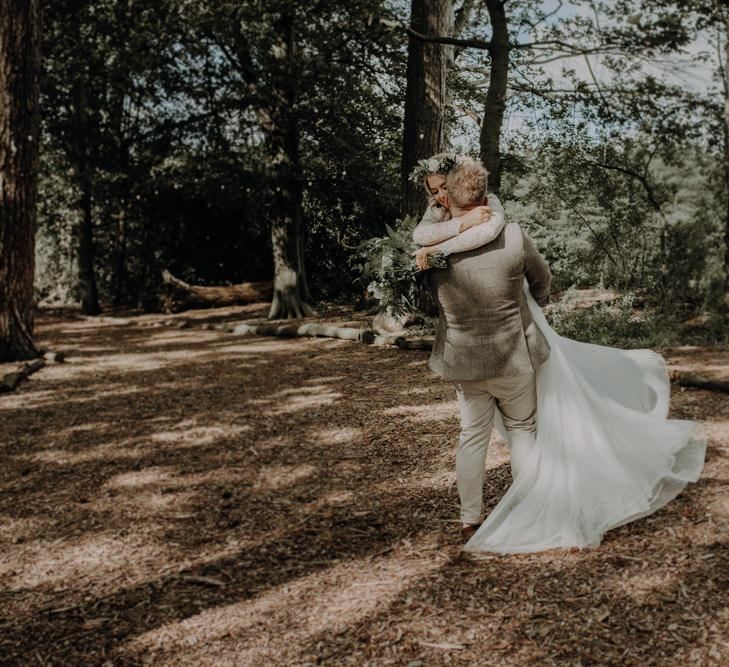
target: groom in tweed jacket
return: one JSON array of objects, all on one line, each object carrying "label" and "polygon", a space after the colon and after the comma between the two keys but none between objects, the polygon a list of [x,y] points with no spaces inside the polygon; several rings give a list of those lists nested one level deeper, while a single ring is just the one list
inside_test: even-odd
[{"label": "groom in tweed jacket", "polygon": [[[469,540],[480,524],[483,507],[483,482],[486,454],[494,421],[495,407],[499,407],[510,440],[512,472],[515,478],[531,453],[536,432],[536,371],[549,355],[549,345],[533,321],[527,305],[524,283],[526,278],[530,292],[540,306],[548,303],[551,274],[547,264],[528,237],[516,223],[506,225],[496,239],[482,247],[449,256],[449,268],[432,272],[431,281],[439,309],[439,322],[429,366],[433,372],[455,384],[461,416],[461,430],[456,458],[457,481],[461,504],[462,533]],[[456,217],[486,200],[487,173],[481,162],[463,157],[448,176],[446,185],[451,213]]]}]

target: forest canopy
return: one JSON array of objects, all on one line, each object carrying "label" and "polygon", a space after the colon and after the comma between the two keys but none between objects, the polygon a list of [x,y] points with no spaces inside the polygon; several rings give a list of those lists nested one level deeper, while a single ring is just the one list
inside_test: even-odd
[{"label": "forest canopy", "polygon": [[[157,309],[163,269],[195,285],[216,285],[269,280],[281,270],[275,230],[288,229],[280,247],[299,239],[286,253],[300,261],[306,280],[296,287],[301,302],[355,296],[364,291],[358,248],[425,204],[425,193],[406,184],[408,167],[426,145],[422,135],[433,130],[431,144],[480,157],[491,170],[490,186],[506,205],[507,218],[527,228],[552,266],[557,290],[603,286],[637,295],[664,314],[721,313],[725,308],[729,260],[729,95],[727,31],[729,12],[716,0],[694,2],[482,0],[309,2],[56,0],[44,10],[41,97],[42,134],[36,284],[37,298],[56,303],[80,302],[90,314],[110,305]],[[418,104],[416,78],[438,85],[438,102],[431,111]]]}]

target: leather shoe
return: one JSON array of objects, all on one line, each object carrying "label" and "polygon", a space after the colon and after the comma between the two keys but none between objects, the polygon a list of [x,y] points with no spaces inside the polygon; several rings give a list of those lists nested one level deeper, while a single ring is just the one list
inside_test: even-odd
[{"label": "leather shoe", "polygon": [[480,523],[476,524],[473,524],[461,527],[461,532],[462,536],[467,542],[475,534],[482,524]]}]

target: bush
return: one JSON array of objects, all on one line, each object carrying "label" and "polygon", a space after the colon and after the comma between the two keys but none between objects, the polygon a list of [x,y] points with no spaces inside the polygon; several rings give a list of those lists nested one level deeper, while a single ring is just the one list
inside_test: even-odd
[{"label": "bush", "polygon": [[427,296],[422,273],[417,268],[411,254],[418,246],[412,241],[412,235],[417,222],[413,217],[408,216],[396,222],[394,227],[386,226],[387,236],[368,239],[358,247],[353,267],[361,274],[361,282],[377,301],[381,310],[386,310],[396,316],[401,314],[427,311]]},{"label": "bush", "polygon": [[553,329],[562,336],[579,341],[608,346],[631,348],[656,347],[665,346],[677,342],[678,330],[669,323],[657,317],[655,312],[648,310],[639,311],[634,308],[634,294],[626,293],[620,300],[610,303],[603,303],[590,307],[575,307],[576,290],[571,289],[566,291],[560,300],[546,309],[545,314]]}]

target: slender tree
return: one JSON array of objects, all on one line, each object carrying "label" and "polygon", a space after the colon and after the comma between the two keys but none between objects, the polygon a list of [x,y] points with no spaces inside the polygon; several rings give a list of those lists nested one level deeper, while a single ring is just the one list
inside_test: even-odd
[{"label": "slender tree", "polygon": [[39,124],[39,96],[41,13],[40,0],[3,0],[0,13],[0,361],[26,359],[38,355],[33,343],[33,292]]},{"label": "slender tree", "polygon": [[491,58],[491,68],[480,134],[480,157],[489,172],[489,190],[496,193],[500,192],[502,167],[501,144],[501,137],[506,107],[511,45],[509,41],[508,24],[506,15],[505,4],[502,0],[485,0],[492,28],[492,37],[489,50]]},{"label": "slender tree", "polygon": [[289,2],[284,4],[273,22],[273,39],[271,77],[271,102],[261,113],[269,147],[269,155],[273,172],[273,204],[272,241],[274,265],[274,290],[269,319],[302,317],[313,312],[307,302],[311,299],[306,278],[303,251],[303,222],[301,168],[299,154],[299,131],[297,79],[296,12]]}]

